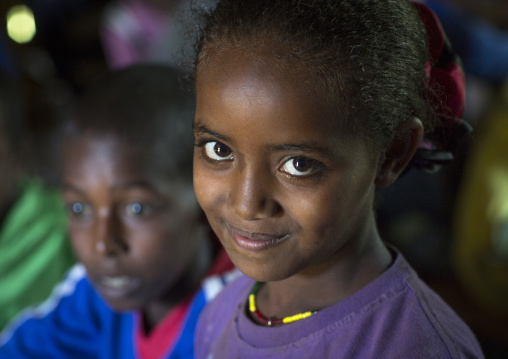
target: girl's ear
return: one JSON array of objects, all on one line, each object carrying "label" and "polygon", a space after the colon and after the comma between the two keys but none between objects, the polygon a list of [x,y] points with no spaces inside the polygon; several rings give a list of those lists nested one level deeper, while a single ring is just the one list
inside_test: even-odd
[{"label": "girl's ear", "polygon": [[404,122],[399,128],[391,144],[389,145],[385,154],[385,158],[379,169],[375,180],[375,184],[380,187],[385,187],[394,183],[404,169],[406,167],[413,156],[423,136],[424,128],[419,118],[414,117]]}]

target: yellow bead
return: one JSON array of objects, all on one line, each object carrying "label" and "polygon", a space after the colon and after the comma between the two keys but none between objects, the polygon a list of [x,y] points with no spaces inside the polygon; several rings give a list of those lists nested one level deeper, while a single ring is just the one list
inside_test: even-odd
[{"label": "yellow bead", "polygon": [[250,312],[254,312],[256,311],[255,296],[254,294],[250,294],[249,297],[249,308]]},{"label": "yellow bead", "polygon": [[303,319],[304,319],[312,315],[312,312],[308,311],[308,312],[296,314],[296,315],[291,316],[283,318],[283,323],[289,323]]}]

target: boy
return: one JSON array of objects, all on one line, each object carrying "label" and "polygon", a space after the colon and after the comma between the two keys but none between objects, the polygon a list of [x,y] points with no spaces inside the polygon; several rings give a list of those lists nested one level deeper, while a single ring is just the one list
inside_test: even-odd
[{"label": "boy", "polygon": [[216,276],[208,278],[199,290],[203,278],[231,267],[228,257],[220,254],[215,256],[192,186],[192,136],[191,125],[193,98],[178,90],[178,72],[163,66],[140,65],[115,73],[99,88],[85,96],[75,108],[64,130],[63,195],[69,212],[71,241],[81,264],[72,269],[64,282],[57,287],[49,300],[37,309],[25,313],[0,339],[0,358],[32,356],[54,358],[58,357],[149,358],[177,358],[192,357],[193,335],[197,317],[204,305],[223,286],[223,278]]}]

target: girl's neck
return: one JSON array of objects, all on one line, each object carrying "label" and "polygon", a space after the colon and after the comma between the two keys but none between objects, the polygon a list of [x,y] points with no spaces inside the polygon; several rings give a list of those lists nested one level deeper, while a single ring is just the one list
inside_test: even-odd
[{"label": "girl's neck", "polygon": [[379,237],[373,217],[362,239],[350,241],[326,263],[283,280],[275,282],[267,282],[260,289],[256,298],[257,305],[262,314],[268,317],[275,317],[280,318],[308,311],[320,310],[334,304],[356,292],[375,279],[380,275],[391,265],[392,258],[390,253]]}]

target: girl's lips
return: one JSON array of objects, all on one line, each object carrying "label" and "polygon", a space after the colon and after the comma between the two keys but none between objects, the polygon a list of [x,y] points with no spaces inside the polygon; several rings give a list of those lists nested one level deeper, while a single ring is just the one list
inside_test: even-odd
[{"label": "girl's lips", "polygon": [[281,235],[275,235],[245,232],[230,226],[229,224],[225,224],[231,233],[233,239],[238,246],[248,251],[254,252],[258,252],[266,250],[279,244],[291,236],[289,234]]}]

